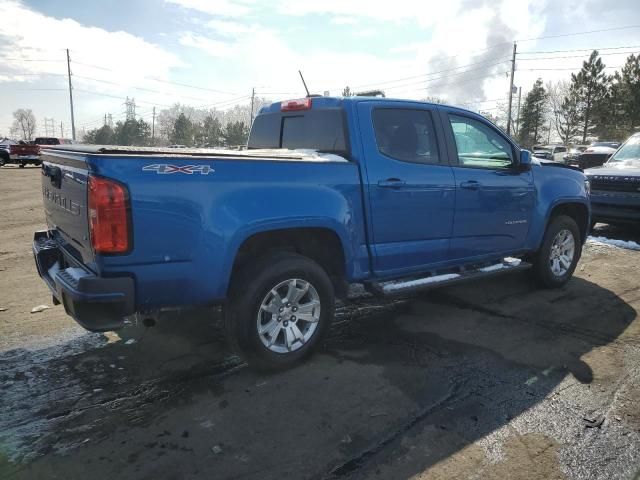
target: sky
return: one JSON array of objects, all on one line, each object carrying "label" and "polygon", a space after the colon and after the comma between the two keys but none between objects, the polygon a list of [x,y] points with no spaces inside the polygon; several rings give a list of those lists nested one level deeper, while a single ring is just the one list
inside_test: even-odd
[{"label": "sky", "polygon": [[493,113],[508,97],[510,61],[514,40],[518,50],[514,83],[526,92],[539,76],[545,81],[568,79],[572,70],[577,70],[593,48],[599,48],[611,74],[630,53],[640,52],[640,11],[635,0],[391,0],[112,0],[103,3],[80,0],[0,0],[0,137],[9,134],[14,109],[32,108],[38,123],[38,134],[45,134],[45,118],[53,120],[57,133],[70,138],[70,117],[66,49],[70,51],[76,130],[80,132],[101,126],[107,113],[116,121],[124,119],[126,97],[135,98],[137,115],[151,122],[153,106],[159,111],[176,103],[206,108],[224,109],[249,102],[252,90],[271,101],[305,96],[297,71],[301,69],[312,93],[339,95],[347,84],[354,91],[381,89],[390,97],[419,99],[433,97],[482,112]]}]

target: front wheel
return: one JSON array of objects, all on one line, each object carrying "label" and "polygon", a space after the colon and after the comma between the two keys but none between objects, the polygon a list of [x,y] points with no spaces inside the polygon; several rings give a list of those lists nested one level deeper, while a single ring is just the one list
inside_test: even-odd
[{"label": "front wheel", "polygon": [[274,370],[290,367],[308,357],[319,344],[333,319],[335,306],[333,286],[326,272],[314,261],[300,255],[288,253],[278,253],[266,257],[235,275],[231,288],[230,297],[225,313],[225,325],[229,338],[239,352],[248,362],[251,367],[261,370]]},{"label": "front wheel", "polygon": [[572,276],[581,254],[581,237],[577,223],[570,217],[562,215],[552,218],[547,228],[540,248],[533,260],[534,267],[533,271],[536,277],[542,285],[548,288],[557,288],[563,286]]}]

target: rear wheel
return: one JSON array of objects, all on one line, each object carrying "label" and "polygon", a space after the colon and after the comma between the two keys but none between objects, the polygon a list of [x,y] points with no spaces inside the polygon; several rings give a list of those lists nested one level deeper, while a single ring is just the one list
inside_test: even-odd
[{"label": "rear wheel", "polygon": [[310,259],[296,254],[278,253],[266,257],[235,275],[230,294],[230,299],[225,312],[225,325],[229,338],[241,355],[247,360],[251,367],[262,370],[272,370],[290,367],[308,357],[319,344],[334,316],[334,288],[326,272],[316,263]]},{"label": "rear wheel", "polygon": [[542,285],[548,288],[558,288],[565,284],[572,276],[581,254],[582,247],[580,233],[577,223],[570,217],[561,215],[552,218],[545,233],[541,247],[533,259],[535,276]]}]

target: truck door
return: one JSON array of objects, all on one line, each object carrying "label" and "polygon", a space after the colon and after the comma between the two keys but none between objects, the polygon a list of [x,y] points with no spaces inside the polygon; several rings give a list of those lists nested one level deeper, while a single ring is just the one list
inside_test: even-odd
[{"label": "truck door", "polygon": [[437,121],[437,111],[429,105],[371,101],[358,103],[359,119],[365,158],[364,172],[369,204],[369,231],[374,257],[374,271],[381,276],[424,270],[426,266],[447,260],[455,203],[455,188],[453,172],[446,159],[441,123]]},{"label": "truck door", "polygon": [[495,127],[479,117],[442,108],[441,117],[448,140],[449,154],[457,186],[455,219],[450,252],[451,259],[471,259],[488,255],[505,254],[523,249],[529,228],[530,216],[535,204],[535,192],[531,170],[523,171],[517,168],[518,149]]}]

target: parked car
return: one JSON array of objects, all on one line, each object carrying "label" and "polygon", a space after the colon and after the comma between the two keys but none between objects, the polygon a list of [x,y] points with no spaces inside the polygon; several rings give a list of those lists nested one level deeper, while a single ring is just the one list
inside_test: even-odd
[{"label": "parked car", "polygon": [[0,141],[0,167],[4,166],[5,164],[10,163],[10,146],[16,143],[15,141],[5,138]]},{"label": "parked car", "polygon": [[620,144],[615,142],[593,142],[578,158],[578,167],[583,170],[604,164],[615,151],[619,148]]},{"label": "parked car", "polygon": [[541,146],[533,146],[533,155],[538,158],[550,160],[558,162],[562,162],[565,154],[567,150],[563,145],[545,145]]},{"label": "parked car", "polygon": [[578,162],[579,156],[589,147],[586,145],[575,145],[577,146],[570,147],[567,152],[563,157],[564,164],[571,165],[578,167],[580,162]]},{"label": "parked car", "polygon": [[640,132],[631,136],[608,160],[603,166],[596,167],[585,170],[591,186],[591,201],[593,212],[593,221],[615,224],[620,223],[640,223]]},{"label": "parked car", "polygon": [[308,355],[318,345],[334,317],[334,298],[345,296],[348,283],[359,282],[376,295],[388,296],[530,268],[544,287],[561,287],[571,278],[588,231],[591,212],[584,173],[560,163],[535,160],[492,123],[470,111],[437,104],[379,98],[352,97],[344,98],[314,97],[275,103],[262,109],[253,124],[247,150],[196,152],[129,147],[61,146],[45,150],[42,180],[44,206],[49,230],[36,232],[33,245],[38,271],[66,312],[86,328],[97,332],[122,328],[125,317],[138,312],[146,316],[165,308],[224,305],[226,331],[237,349],[254,367],[271,369],[292,365]]}]

